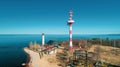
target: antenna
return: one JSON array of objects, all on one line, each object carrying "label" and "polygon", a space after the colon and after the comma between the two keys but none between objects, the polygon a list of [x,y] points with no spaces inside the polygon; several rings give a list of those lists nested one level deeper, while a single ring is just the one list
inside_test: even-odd
[{"label": "antenna", "polygon": [[69,26],[69,49],[71,52],[73,48],[72,41],[72,25],[74,21],[72,18],[72,13],[73,13],[71,9],[69,13],[70,14],[69,17],[69,19],[67,23]]}]

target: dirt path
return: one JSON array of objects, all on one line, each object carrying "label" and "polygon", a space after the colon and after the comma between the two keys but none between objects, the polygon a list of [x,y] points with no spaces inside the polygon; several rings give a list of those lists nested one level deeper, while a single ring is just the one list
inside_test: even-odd
[{"label": "dirt path", "polygon": [[[28,54],[29,54],[31,59],[30,60],[28,64],[30,64],[27,66],[32,67],[60,67],[56,65],[58,64],[56,63],[51,63],[47,60],[53,57],[51,57],[46,55],[44,55],[40,60],[39,53],[33,51],[28,49],[29,48],[24,48],[24,51]],[[54,60],[54,57],[53,58]]]}]

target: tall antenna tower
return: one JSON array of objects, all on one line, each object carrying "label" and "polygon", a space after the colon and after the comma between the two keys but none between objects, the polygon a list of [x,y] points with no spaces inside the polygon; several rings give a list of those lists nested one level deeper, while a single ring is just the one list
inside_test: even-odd
[{"label": "tall antenna tower", "polygon": [[69,49],[71,52],[73,48],[72,41],[72,25],[74,22],[74,20],[72,18],[72,13],[73,13],[71,9],[70,11],[69,14],[70,12],[70,17],[68,21],[68,24],[70,28],[69,29]]}]

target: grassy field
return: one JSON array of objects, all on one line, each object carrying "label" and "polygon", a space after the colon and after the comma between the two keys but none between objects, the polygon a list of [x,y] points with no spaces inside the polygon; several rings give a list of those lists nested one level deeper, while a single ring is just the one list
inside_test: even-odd
[{"label": "grassy field", "polygon": [[[109,46],[96,45],[92,45],[90,49],[87,51],[90,52],[99,53],[99,58],[97,59],[103,62],[109,63],[113,65],[117,65],[120,66],[120,48],[116,48]],[[96,57],[92,58],[95,60],[96,60]]]}]

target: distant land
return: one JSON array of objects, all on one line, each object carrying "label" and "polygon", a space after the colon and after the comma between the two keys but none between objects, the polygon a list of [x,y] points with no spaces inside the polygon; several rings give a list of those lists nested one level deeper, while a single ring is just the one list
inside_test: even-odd
[{"label": "distant land", "polygon": [[109,34],[107,35],[116,36],[120,36],[120,34]]}]

